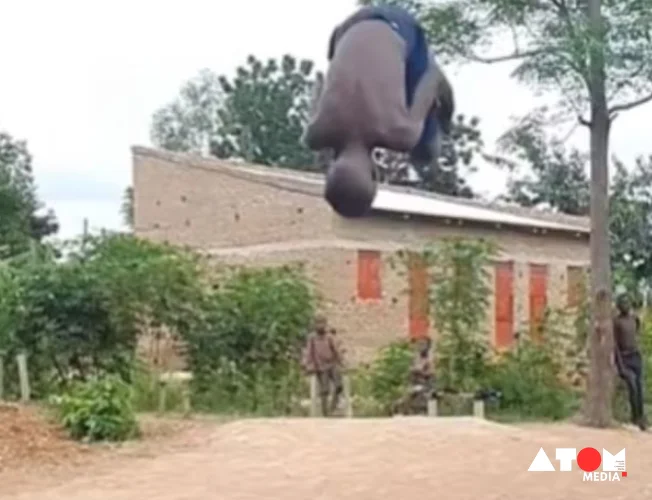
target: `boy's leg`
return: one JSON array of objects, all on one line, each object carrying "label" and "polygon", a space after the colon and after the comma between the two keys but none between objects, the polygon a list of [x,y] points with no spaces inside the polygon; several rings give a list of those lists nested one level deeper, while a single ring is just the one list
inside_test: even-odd
[{"label": "boy's leg", "polygon": [[647,424],[645,421],[644,400],[643,385],[643,369],[641,355],[635,355],[631,361],[631,369],[633,373],[633,383],[635,391],[635,396],[637,408],[637,422],[634,422],[643,430],[647,429]]},{"label": "boy's leg", "polygon": [[621,375],[621,377],[624,381],[627,387],[628,397],[630,405],[631,417],[631,422],[636,425],[639,420],[639,409],[636,382],[636,377],[634,372],[629,365],[628,360],[625,360]]},{"label": "boy's leg", "polygon": [[327,416],[329,412],[328,411],[329,378],[328,371],[323,371],[323,370],[316,373],[318,384],[319,397],[320,397],[322,413],[323,416]]},{"label": "boy's leg", "polygon": [[331,406],[331,410],[334,411],[338,408],[340,398],[343,392],[343,383],[341,371],[339,367],[335,367],[330,370],[330,377],[333,387],[333,397]]}]

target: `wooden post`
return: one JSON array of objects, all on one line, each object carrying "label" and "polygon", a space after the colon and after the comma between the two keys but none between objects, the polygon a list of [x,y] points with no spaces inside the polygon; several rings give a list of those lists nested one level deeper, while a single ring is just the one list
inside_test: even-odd
[{"label": "wooden post", "polygon": [[309,381],[310,383],[310,417],[317,417],[319,414],[318,388],[317,376],[312,374]]},{"label": "wooden post", "polygon": [[0,352],[0,401],[4,401],[4,364],[5,354],[4,352]]},{"label": "wooden post", "polygon": [[483,399],[474,399],[473,404],[473,413],[474,417],[479,418],[483,418],[484,420],[485,414],[485,404]]},{"label": "wooden post", "polygon": [[343,378],[343,388],[344,396],[346,404],[346,418],[353,418],[353,408],[351,396],[350,378],[346,374]]},{"label": "wooden post", "polygon": [[166,411],[167,389],[167,381],[161,378],[159,380],[159,388],[158,409],[158,413],[162,414]]},{"label": "wooden post", "polygon": [[18,354],[16,358],[18,368],[18,372],[20,384],[21,400],[24,403],[29,401],[31,396],[30,390],[28,370],[27,367],[27,354],[23,352]]},{"label": "wooden post", "polygon": [[188,383],[184,383],[182,387],[182,394],[183,416],[187,418],[191,413],[191,407],[190,386]]},{"label": "wooden post", "polygon": [[438,402],[436,398],[432,398],[428,400],[427,407],[427,413],[429,417],[437,417],[438,415]]}]

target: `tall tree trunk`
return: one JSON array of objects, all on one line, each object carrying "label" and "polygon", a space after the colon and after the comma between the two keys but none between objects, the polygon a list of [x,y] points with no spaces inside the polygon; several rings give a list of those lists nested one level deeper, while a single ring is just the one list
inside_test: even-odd
[{"label": "tall tree trunk", "polygon": [[608,156],[610,121],[606,98],[604,56],[603,46],[604,32],[601,10],[601,0],[588,0],[588,18],[592,35],[590,50],[590,83],[591,105],[590,140],[591,185],[591,236],[590,243],[591,265],[591,324],[589,346],[590,369],[585,407],[585,415],[588,425],[599,427],[609,426],[612,421],[611,397],[613,386],[613,370],[612,365],[613,337],[611,315],[611,288],[609,222],[609,202],[608,189],[609,183]]}]

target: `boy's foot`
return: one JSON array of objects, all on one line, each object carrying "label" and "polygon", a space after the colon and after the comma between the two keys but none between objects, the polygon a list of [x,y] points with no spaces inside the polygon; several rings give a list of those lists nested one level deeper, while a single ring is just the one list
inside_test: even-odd
[{"label": "boy's foot", "polygon": [[647,421],[645,417],[641,417],[638,422],[637,424],[640,430],[643,431],[647,431],[648,426]]}]

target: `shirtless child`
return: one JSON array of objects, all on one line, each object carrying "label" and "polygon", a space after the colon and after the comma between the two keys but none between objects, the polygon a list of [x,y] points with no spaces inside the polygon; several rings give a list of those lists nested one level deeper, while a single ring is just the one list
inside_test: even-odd
[{"label": "shirtless child", "polygon": [[415,18],[403,9],[392,6],[363,7],[334,30],[330,40],[328,58],[330,63],[324,84],[314,108],[314,114],[305,134],[306,144],[314,151],[332,150],[334,159],[328,169],[325,192],[325,198],[335,211],[346,217],[361,217],[370,209],[376,193],[372,152],[377,147],[402,152],[409,152],[412,162],[422,165],[429,164],[437,158],[442,133],[448,133],[454,109],[453,93],[449,82],[429,51],[424,31]]},{"label": "shirtless child", "polygon": [[[337,408],[343,391],[343,387],[341,370],[343,362],[337,340],[328,331],[326,317],[320,316],[315,319],[314,331],[308,338],[306,349],[306,368],[309,373],[316,375],[321,403],[322,413],[326,417]],[[328,398],[332,388],[333,395],[332,401],[329,408]]]},{"label": "shirtless child", "polygon": [[643,366],[641,353],[639,348],[640,326],[640,320],[636,314],[632,313],[630,301],[627,295],[618,296],[616,303],[618,312],[613,321],[613,328],[615,344],[615,357],[616,365],[619,375],[626,382],[630,401],[632,423],[642,430],[647,430],[647,421],[644,413],[643,376]]}]

